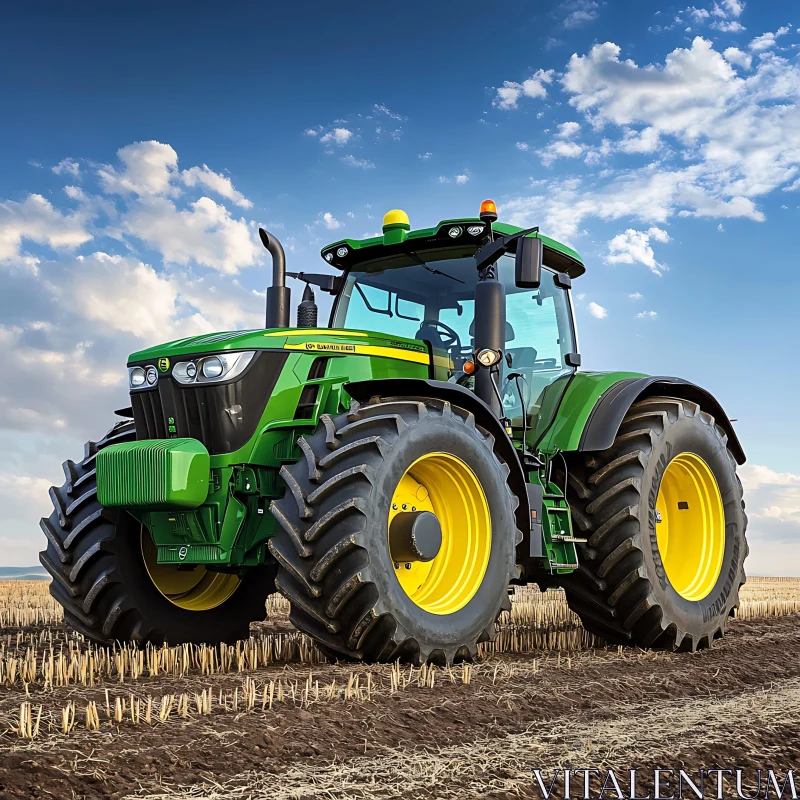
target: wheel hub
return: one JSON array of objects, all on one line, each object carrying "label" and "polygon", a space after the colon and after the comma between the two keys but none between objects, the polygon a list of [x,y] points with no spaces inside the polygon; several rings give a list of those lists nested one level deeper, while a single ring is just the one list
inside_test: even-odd
[{"label": "wheel hub", "polygon": [[397,514],[392,520],[389,533],[391,554],[394,562],[428,562],[433,560],[439,553],[442,543],[442,532],[441,525],[435,514],[429,511],[413,511]]}]

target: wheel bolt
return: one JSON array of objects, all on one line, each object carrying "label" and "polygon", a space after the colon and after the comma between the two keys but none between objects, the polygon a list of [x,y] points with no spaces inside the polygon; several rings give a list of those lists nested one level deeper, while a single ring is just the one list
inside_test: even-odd
[{"label": "wheel bolt", "polygon": [[395,562],[394,563],[394,567],[396,570],[399,569],[399,563]]},{"label": "wheel bolt", "polygon": [[402,510],[407,510],[408,507],[407,504],[402,504]]},{"label": "wheel bolt", "polygon": [[412,506],[412,512],[416,512],[416,510],[417,510],[415,506]]},{"label": "wheel bolt", "polygon": [[412,569],[411,568],[411,564],[409,563],[405,563],[405,568],[408,570]]},{"label": "wheel bolt", "polygon": [[397,510],[398,507],[396,503],[393,503],[392,506],[392,510]]}]

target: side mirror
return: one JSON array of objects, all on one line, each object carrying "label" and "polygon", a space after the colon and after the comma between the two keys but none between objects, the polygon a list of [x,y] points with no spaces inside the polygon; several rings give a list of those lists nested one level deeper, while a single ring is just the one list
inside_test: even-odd
[{"label": "side mirror", "polygon": [[543,258],[543,241],[539,238],[522,237],[517,242],[515,258],[515,283],[517,287],[533,289],[539,288],[541,281],[541,273]]}]

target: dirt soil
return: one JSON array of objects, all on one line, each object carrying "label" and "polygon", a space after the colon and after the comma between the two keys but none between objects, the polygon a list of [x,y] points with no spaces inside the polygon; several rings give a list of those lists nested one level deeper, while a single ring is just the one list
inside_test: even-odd
[{"label": "dirt soil", "polygon": [[[534,772],[542,769],[548,786],[555,767],[613,769],[625,777],[631,767],[643,767],[639,796],[648,793],[648,776],[656,766],[691,771],[712,767],[756,769],[800,767],[800,617],[733,622],[725,639],[704,652],[671,654],[609,648],[558,657],[552,654],[494,655],[474,667],[469,685],[440,670],[431,689],[411,684],[392,693],[387,689],[391,667],[324,666],[314,669],[313,680],[346,682],[352,672],[375,683],[370,698],[313,703],[307,708],[287,702],[262,712],[260,698],[254,711],[234,713],[216,709],[212,714],[140,725],[103,723],[100,731],[75,730],[68,735],[50,734],[26,743],[7,732],[0,736],[0,796],[4,798],[241,798],[277,800],[307,798],[385,798],[542,797]],[[139,679],[134,691],[154,694],[241,685],[242,675]],[[308,666],[277,666],[247,674],[259,683],[276,679],[306,681]],[[72,698],[83,705],[91,690],[71,688],[54,689],[46,701],[57,706]],[[0,688],[0,705],[19,704],[21,692]],[[737,796],[732,784],[722,796]],[[552,796],[564,796],[558,784]]]}]

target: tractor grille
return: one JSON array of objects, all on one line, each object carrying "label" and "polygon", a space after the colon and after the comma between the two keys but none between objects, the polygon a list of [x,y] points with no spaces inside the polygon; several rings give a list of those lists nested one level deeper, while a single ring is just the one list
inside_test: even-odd
[{"label": "tractor grille", "polygon": [[233,381],[215,384],[180,385],[168,375],[161,376],[155,388],[130,392],[137,439],[193,438],[201,441],[212,455],[231,452],[243,446],[253,434],[288,356],[285,352],[260,351],[242,375]]}]

